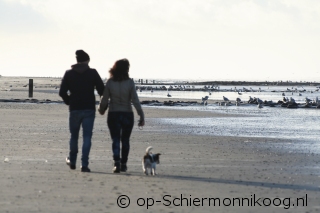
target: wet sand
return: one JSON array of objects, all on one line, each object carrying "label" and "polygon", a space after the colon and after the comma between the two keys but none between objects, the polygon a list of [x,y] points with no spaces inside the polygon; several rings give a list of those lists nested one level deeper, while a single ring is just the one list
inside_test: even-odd
[{"label": "wet sand", "polygon": [[[172,125],[163,125],[158,118],[206,117],[225,116],[212,112],[180,110],[157,107],[144,107],[146,118],[146,125],[141,131],[135,126],[132,133],[131,144],[127,173],[112,174],[112,159],[111,142],[106,123],[106,116],[96,115],[92,147],[90,155],[90,165],[91,173],[80,173],[80,156],[79,154],[76,171],[70,170],[64,162],[68,152],[68,107],[62,104],[34,104],[0,103],[1,133],[2,172],[0,174],[1,191],[0,196],[0,212],[197,212],[320,212],[320,206],[320,159],[318,154],[299,152],[287,152],[286,147],[290,140],[262,138],[205,136],[182,134],[177,131],[168,131],[176,128]],[[162,154],[157,168],[158,176],[146,176],[142,173],[141,160],[146,148],[151,145],[154,147],[154,151]],[[0,91],[1,98],[27,98],[25,91]],[[42,99],[61,100],[56,93],[34,92],[34,98]],[[117,198],[122,195],[130,197],[130,205],[126,208],[120,208],[117,203]],[[233,208],[232,198],[248,198],[242,207],[236,202]],[[209,204],[209,198],[221,198],[220,207],[211,199]],[[303,198],[296,207],[296,198]],[[268,205],[272,200],[277,207],[272,204],[268,207],[259,205]],[[124,204],[126,200],[118,200]],[[147,210],[147,201],[150,205]],[[81,148],[81,137],[79,143]]]}]

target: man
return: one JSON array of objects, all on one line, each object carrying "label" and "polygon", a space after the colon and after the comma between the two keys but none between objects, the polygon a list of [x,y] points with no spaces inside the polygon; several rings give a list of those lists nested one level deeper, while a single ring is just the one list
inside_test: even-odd
[{"label": "man", "polygon": [[96,89],[99,95],[103,96],[104,84],[100,76],[96,70],[89,67],[90,56],[82,50],[77,50],[76,53],[77,64],[71,66],[72,69],[66,71],[62,80],[59,93],[66,105],[69,105],[69,127],[71,135],[69,144],[70,148],[69,155],[66,159],[66,163],[72,170],[76,169],[76,165],[78,149],[78,142],[80,127],[82,125],[83,133],[83,139],[81,163],[81,172],[90,172],[89,166],[89,155],[91,147],[91,140],[95,117],[96,103],[94,91]]}]

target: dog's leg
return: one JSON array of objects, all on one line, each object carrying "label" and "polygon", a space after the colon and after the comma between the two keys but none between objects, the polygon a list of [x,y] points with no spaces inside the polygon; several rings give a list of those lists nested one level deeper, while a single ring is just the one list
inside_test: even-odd
[{"label": "dog's leg", "polygon": [[148,175],[148,167],[147,163],[144,164],[145,172],[144,170],[145,175]]},{"label": "dog's leg", "polygon": [[147,172],[146,166],[144,161],[142,159],[142,167],[144,174],[148,175]]},{"label": "dog's leg", "polygon": [[152,169],[153,170],[153,174],[155,177],[156,173],[156,165],[154,165]]}]

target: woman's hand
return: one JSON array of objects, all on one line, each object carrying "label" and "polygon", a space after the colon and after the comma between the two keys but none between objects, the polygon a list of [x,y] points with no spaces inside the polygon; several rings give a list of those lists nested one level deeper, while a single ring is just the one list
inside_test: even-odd
[{"label": "woman's hand", "polygon": [[143,127],[145,125],[145,121],[143,120],[139,120],[138,126],[141,127]]},{"label": "woman's hand", "polygon": [[105,111],[102,111],[100,108],[100,106],[98,106],[98,111],[100,115],[104,115],[105,113]]}]

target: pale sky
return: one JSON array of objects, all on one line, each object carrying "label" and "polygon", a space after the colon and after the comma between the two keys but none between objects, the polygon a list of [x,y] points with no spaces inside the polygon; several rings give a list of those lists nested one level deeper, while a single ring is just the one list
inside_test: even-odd
[{"label": "pale sky", "polygon": [[82,49],[90,55],[90,66],[97,69],[102,78],[108,77],[108,72],[117,59],[126,58],[131,62],[130,78],[155,79],[226,80],[245,80],[274,81],[280,80],[307,81],[320,81],[320,0],[91,0],[0,0],[0,76],[34,76],[61,77],[70,66],[76,62],[75,53],[76,49]]}]

